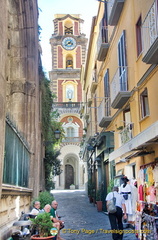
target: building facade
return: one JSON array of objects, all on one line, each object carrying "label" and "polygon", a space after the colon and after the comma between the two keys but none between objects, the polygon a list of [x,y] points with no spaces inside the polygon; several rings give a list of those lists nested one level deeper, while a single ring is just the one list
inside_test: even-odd
[{"label": "building facade", "polygon": [[[114,151],[109,151],[108,159],[109,163],[108,170],[104,176],[110,184],[110,179],[114,180],[114,184],[120,185],[120,179],[124,174],[130,179],[137,179],[139,188],[141,181],[139,178],[139,169],[152,166],[153,168],[156,166],[158,150],[157,145],[157,119],[158,115],[157,108],[157,85],[156,80],[158,75],[157,60],[157,9],[158,3],[156,0],[146,1],[125,0],[119,1],[116,0],[112,1],[99,2],[98,14],[93,25],[91,36],[91,43],[88,50],[91,53],[87,56],[87,66],[83,74],[83,90],[86,85],[92,85],[93,95],[89,93],[88,98],[91,105],[97,108],[88,107],[84,114],[86,116],[88,112],[92,112],[90,116],[96,116],[95,124],[100,135],[101,132],[109,132],[113,133],[114,139]],[[97,156],[97,145],[94,152]],[[91,66],[88,66],[89,61],[91,61]],[[85,91],[85,97],[87,97],[87,92]],[[88,68],[90,72],[87,74]],[[145,197],[144,201],[148,200]]]},{"label": "building facade", "polygon": [[83,134],[83,122],[80,118],[79,110],[82,99],[82,88],[80,80],[80,76],[81,66],[85,62],[87,41],[85,34],[81,33],[81,25],[83,21],[78,14],[64,15],[66,14],[56,14],[54,21],[54,32],[50,40],[52,55],[52,69],[49,74],[51,83],[51,90],[57,97],[55,104],[53,106],[53,110],[58,109],[60,116],[59,121],[61,122],[65,132],[65,138],[62,143],[60,151],[61,151],[60,159],[62,164],[62,172],[59,176],[55,178],[55,185],[56,189],[68,189],[73,186],[78,189],[83,188],[86,180],[86,176],[85,165],[79,156],[80,148],[80,144],[82,140]]},{"label": "building facade", "polygon": [[36,0],[24,1],[11,0],[11,1],[2,0],[0,11],[0,33],[2,41],[0,51],[0,81],[1,85],[0,92],[0,129],[1,133],[0,138],[0,239],[5,240],[11,236],[13,223],[18,219],[22,210],[28,213],[32,197],[38,196],[39,190],[43,190],[43,184],[41,180],[42,168],[43,150],[41,128],[40,97],[39,67],[40,63],[38,27],[38,9]]}]

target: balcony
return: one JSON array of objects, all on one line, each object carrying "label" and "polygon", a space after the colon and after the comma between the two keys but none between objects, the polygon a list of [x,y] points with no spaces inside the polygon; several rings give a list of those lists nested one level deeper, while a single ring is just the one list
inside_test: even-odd
[{"label": "balcony", "polygon": [[133,127],[132,123],[130,123],[126,125],[120,133],[121,143],[121,145],[123,145],[127,142],[132,139],[132,127]]},{"label": "balcony", "polygon": [[62,143],[80,143],[82,141],[82,137],[65,137],[62,141]]},{"label": "balcony", "polygon": [[98,108],[98,120],[99,126],[103,128],[104,127],[106,127],[110,124],[112,120],[110,108],[111,107],[110,104],[110,99],[108,96],[107,98],[103,98],[103,99],[100,104]]},{"label": "balcony", "polygon": [[117,109],[121,109],[126,102],[127,102],[131,95],[131,92],[128,91],[128,75],[127,66],[122,66],[118,68],[115,74],[111,83],[111,104],[112,108]]},{"label": "balcony", "polygon": [[54,103],[53,104],[53,110],[58,110],[59,114],[63,114],[74,113],[80,114],[80,110],[81,106],[80,102],[56,102]]},{"label": "balcony", "polygon": [[97,60],[100,61],[104,61],[106,57],[109,47],[108,38],[108,31],[107,27],[103,26],[102,26],[99,33],[97,45],[98,52],[97,56]]},{"label": "balcony", "polygon": [[155,1],[149,11],[142,25],[142,31],[143,49],[143,62],[147,63],[148,64],[157,64],[158,62],[158,23],[158,14],[156,1]]},{"label": "balcony", "polygon": [[119,20],[124,4],[125,0],[112,0],[108,2],[109,6],[108,5],[109,13],[109,25],[114,26],[116,26]]},{"label": "balcony", "polygon": [[95,91],[97,87],[98,83],[97,82],[97,76],[96,69],[94,69],[92,74],[92,78],[91,87],[90,86],[91,93],[95,93]]}]

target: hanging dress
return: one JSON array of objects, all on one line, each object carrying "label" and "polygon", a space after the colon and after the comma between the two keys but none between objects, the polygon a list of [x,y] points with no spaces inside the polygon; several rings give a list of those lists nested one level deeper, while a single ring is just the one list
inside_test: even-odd
[{"label": "hanging dress", "polygon": [[120,190],[120,194],[125,195],[125,193],[128,194],[128,198],[129,199],[125,200],[126,212],[128,214],[132,214],[133,213],[132,210],[132,205],[131,200],[132,202],[131,196],[131,192],[132,192],[130,184],[127,183],[125,187],[123,187],[124,184],[121,185]]}]

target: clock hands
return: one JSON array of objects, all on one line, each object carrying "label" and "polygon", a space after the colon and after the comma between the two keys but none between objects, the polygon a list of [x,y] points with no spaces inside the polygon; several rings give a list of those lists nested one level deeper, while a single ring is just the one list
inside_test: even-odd
[{"label": "clock hands", "polygon": [[74,44],[70,41],[68,41],[68,43],[67,41],[65,45],[68,46],[72,46]]}]

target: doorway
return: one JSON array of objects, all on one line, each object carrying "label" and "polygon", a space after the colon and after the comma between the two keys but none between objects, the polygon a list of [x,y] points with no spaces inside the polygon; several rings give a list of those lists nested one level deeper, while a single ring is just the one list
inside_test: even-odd
[{"label": "doorway", "polygon": [[65,189],[70,189],[70,185],[73,184],[74,184],[74,169],[70,164],[66,164],[65,167]]}]

